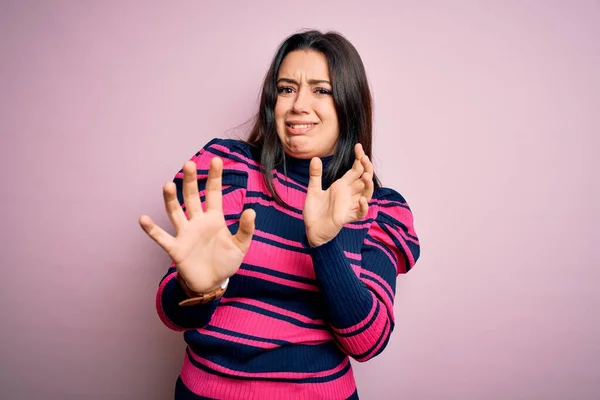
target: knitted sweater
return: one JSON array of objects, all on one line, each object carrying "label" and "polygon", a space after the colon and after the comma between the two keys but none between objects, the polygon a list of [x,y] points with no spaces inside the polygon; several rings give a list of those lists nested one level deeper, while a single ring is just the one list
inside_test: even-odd
[{"label": "knitted sweater", "polygon": [[[309,160],[288,159],[285,175],[282,168],[274,171],[277,192],[292,210],[278,206],[268,192],[258,162],[260,157],[244,142],[231,139],[213,139],[191,158],[196,162],[201,200],[204,201],[204,191],[211,157],[218,156],[223,160],[223,213],[232,233],[236,232],[243,209],[252,208],[256,211],[255,230],[251,245],[238,272],[231,277],[225,296],[207,305],[181,307],[177,304],[186,297],[176,278],[176,269],[171,266],[159,285],[156,302],[159,317],[168,328],[183,332],[187,344],[183,364],[178,381],[176,398],[261,399],[339,399],[358,398],[349,356],[362,363],[384,351],[394,327],[394,299],[396,276],[409,271],[419,257],[419,242],[413,227],[412,214],[403,197],[393,189],[381,188],[375,191],[366,218],[345,226],[333,240],[314,248],[307,246],[302,211],[308,184]],[[182,193],[183,174],[180,170],[174,178],[180,202],[184,207]],[[323,158],[325,169],[331,157]]]}]

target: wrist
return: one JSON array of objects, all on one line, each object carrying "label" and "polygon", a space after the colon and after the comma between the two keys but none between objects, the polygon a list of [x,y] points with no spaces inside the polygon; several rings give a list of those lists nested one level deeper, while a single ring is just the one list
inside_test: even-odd
[{"label": "wrist", "polygon": [[179,303],[180,306],[187,306],[191,305],[204,304],[221,298],[224,294],[228,286],[229,278],[228,278],[220,284],[201,292],[196,291],[191,289],[183,277],[179,274],[177,274],[177,280],[179,284],[185,293],[188,298],[184,300]]}]

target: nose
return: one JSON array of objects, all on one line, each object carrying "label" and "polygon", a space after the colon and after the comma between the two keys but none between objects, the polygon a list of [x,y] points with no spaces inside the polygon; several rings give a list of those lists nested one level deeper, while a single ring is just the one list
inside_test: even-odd
[{"label": "nose", "polygon": [[292,107],[292,111],[299,114],[304,113],[308,113],[310,110],[310,89],[305,86],[300,87],[298,91]]}]

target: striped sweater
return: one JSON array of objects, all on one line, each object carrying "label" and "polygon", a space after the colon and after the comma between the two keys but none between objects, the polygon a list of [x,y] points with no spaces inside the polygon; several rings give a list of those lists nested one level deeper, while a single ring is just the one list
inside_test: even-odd
[{"label": "striped sweater", "polygon": [[[198,182],[202,202],[211,157],[218,156],[223,160],[223,211],[230,230],[235,234],[243,209],[252,208],[256,211],[255,230],[251,245],[238,272],[230,278],[228,289],[222,298],[206,305],[181,307],[177,304],[186,297],[176,278],[176,270],[172,265],[161,281],[156,296],[157,311],[162,322],[171,329],[183,332],[187,346],[176,390],[176,399],[339,399],[358,398],[355,382],[349,357],[361,362],[371,359],[383,351],[394,327],[393,307],[396,275],[408,272],[419,258],[419,242],[413,227],[412,213],[402,196],[392,189],[382,188],[376,190],[369,204],[369,212],[363,220],[346,225],[334,239],[322,246],[311,248],[307,245],[302,211],[308,183],[309,160],[289,159],[285,168],[274,170],[276,190],[292,210],[278,206],[268,192],[258,162],[260,157],[246,142],[230,139],[213,139],[191,158],[197,165]],[[174,179],[183,207],[182,188],[183,172],[179,170]],[[323,158],[324,169],[332,157]]]}]

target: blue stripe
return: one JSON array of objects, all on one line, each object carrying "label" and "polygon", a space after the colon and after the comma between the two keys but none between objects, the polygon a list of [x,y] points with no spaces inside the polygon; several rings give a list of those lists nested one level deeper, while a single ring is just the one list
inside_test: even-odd
[{"label": "blue stripe", "polygon": [[394,295],[384,286],[377,280],[367,275],[363,274],[360,275],[361,279],[368,280],[375,283],[378,286],[388,295],[389,299],[393,302],[394,300]]},{"label": "blue stripe", "polygon": [[[341,370],[326,376],[300,379],[286,378],[275,378],[253,377],[248,377],[226,374],[206,366],[196,361],[190,353],[190,349],[186,349],[190,362],[197,368],[211,374],[232,379],[240,380],[255,381],[285,382],[294,383],[323,383],[333,381],[348,373],[352,365],[349,363]],[[276,372],[289,372],[285,371],[277,370]],[[306,370],[298,371],[299,372],[306,372]],[[242,371],[247,373],[247,370]],[[293,361],[297,363],[297,360]],[[319,370],[314,372],[320,372]],[[284,361],[280,359],[279,361]]]},{"label": "blue stripe", "polygon": [[280,340],[264,338],[245,334],[209,325],[203,329],[208,331],[212,331],[234,337],[263,342],[268,343],[276,344],[281,346],[293,344],[291,342]]},{"label": "blue stripe", "polygon": [[[246,198],[257,198],[265,200],[265,201],[274,202],[273,198],[261,192],[257,191],[247,191],[246,194]],[[290,206],[290,211],[291,211],[301,216],[302,216],[302,210],[295,208],[294,208]],[[280,215],[282,213],[274,209],[272,210],[276,212]]]},{"label": "blue stripe", "polygon": [[400,254],[401,254],[405,262],[405,266],[407,271],[410,270],[411,267],[409,263],[408,257],[402,245],[398,240],[391,232],[387,226],[383,224],[379,224],[384,232],[387,233],[390,238],[394,243],[398,249]]},{"label": "blue stripe", "polygon": [[328,328],[325,324],[320,324],[308,323],[300,321],[292,317],[283,315],[275,312],[263,309],[257,306],[247,304],[235,301],[231,301],[233,302],[221,303],[219,307],[234,307],[243,309],[255,312],[262,315],[275,318],[279,320],[285,321],[297,326],[310,329],[323,330]]},{"label": "blue stripe", "polygon": [[253,240],[265,243],[281,249],[292,251],[297,253],[306,254],[308,253],[308,249],[306,249],[302,247],[298,247],[279,242],[275,240],[267,238],[262,237],[257,235],[253,235]]},{"label": "blue stripe", "polygon": [[239,297],[253,299],[258,299],[271,305],[303,316],[313,320],[327,320],[326,309],[323,301],[323,297],[317,293],[313,291],[292,287],[269,281],[264,279],[237,274],[230,278],[229,286],[225,294],[225,298],[234,298]]},{"label": "blue stripe", "polygon": [[[382,331],[381,335],[377,341],[373,346],[363,353],[353,356],[357,359],[361,359],[368,355],[370,353],[376,348],[378,347],[380,343],[384,340],[386,340],[386,336],[389,338],[389,335],[384,335],[386,331],[390,321],[386,319],[386,322]],[[386,346],[382,346],[383,349]]]},{"label": "blue stripe", "polygon": [[380,213],[379,216],[383,221],[389,225],[401,227],[405,235],[407,236],[411,239],[418,242],[418,238],[408,233],[408,229],[406,225],[388,214],[382,213]]},{"label": "blue stripe", "polygon": [[374,313],[369,321],[369,322],[359,329],[355,331],[353,331],[349,333],[337,333],[335,334],[339,337],[351,337],[359,334],[370,328],[374,321],[377,317],[381,307],[379,302],[375,302],[377,303],[375,312]]}]

